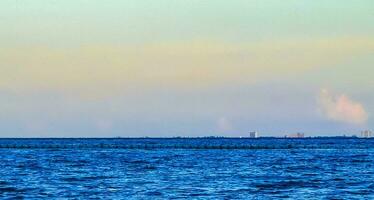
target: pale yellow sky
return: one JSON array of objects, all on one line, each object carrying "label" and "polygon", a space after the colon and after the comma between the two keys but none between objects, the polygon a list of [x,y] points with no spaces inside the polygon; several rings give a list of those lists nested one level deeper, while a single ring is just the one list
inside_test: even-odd
[{"label": "pale yellow sky", "polygon": [[203,41],[163,42],[141,45],[118,46],[110,45],[93,45],[74,48],[31,47],[25,48],[16,47],[1,48],[0,53],[0,64],[3,70],[0,76],[0,88],[12,90],[36,90],[40,89],[59,90],[77,90],[89,87],[93,87],[110,92],[111,88],[117,89],[126,84],[136,84],[140,86],[155,85],[159,83],[175,87],[181,86],[186,87],[195,87],[219,84],[226,84],[232,82],[248,84],[285,75],[303,76],[311,70],[316,70],[333,67],[361,56],[367,56],[374,51],[374,39],[370,37],[343,37],[330,39],[324,38],[302,39],[292,39],[251,43],[236,44],[219,41]]}]

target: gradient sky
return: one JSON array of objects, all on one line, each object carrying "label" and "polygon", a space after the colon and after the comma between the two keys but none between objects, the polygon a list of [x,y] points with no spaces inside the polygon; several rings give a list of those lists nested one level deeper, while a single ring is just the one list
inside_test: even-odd
[{"label": "gradient sky", "polygon": [[104,1],[92,0],[0,0],[0,137],[87,137],[192,136],[222,135],[227,136],[247,136],[249,131],[256,130],[262,135],[282,136],[294,132],[304,132],[308,135],[353,135],[364,129],[374,128],[374,61],[374,0],[316,0],[312,1],[290,0],[231,0],[190,0],[186,1],[164,0],[129,0],[125,1],[109,0]]}]

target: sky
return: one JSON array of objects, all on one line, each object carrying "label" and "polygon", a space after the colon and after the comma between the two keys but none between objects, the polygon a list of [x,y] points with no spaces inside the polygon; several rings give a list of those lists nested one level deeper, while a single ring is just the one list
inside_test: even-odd
[{"label": "sky", "polygon": [[313,1],[287,0],[231,0],[190,0],[186,1],[164,0],[129,0],[125,1],[109,0],[105,1],[93,0],[1,0],[0,8],[0,137],[119,137],[224,136],[248,136],[250,131],[257,130],[261,136],[283,136],[290,133],[303,132],[308,136],[325,135],[358,135],[361,130],[374,129],[374,34],[374,2],[370,0],[317,0]]}]

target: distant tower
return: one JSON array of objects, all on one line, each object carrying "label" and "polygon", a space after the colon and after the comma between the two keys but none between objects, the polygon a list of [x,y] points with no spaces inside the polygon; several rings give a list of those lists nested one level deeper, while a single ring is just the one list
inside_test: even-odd
[{"label": "distant tower", "polygon": [[258,138],[258,132],[254,131],[252,132],[250,132],[250,138]]},{"label": "distant tower", "polygon": [[361,137],[364,138],[369,138],[373,137],[373,135],[372,131],[368,130],[363,131],[361,133]]}]

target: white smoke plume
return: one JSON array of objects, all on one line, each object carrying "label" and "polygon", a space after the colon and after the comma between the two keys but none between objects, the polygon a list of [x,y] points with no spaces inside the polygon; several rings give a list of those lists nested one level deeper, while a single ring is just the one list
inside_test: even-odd
[{"label": "white smoke plume", "polygon": [[318,101],[319,107],[322,112],[328,119],[336,121],[343,122],[356,125],[364,125],[368,119],[368,115],[363,105],[359,102],[354,101],[344,94],[338,95],[331,94],[327,89],[322,89],[319,96]]}]

